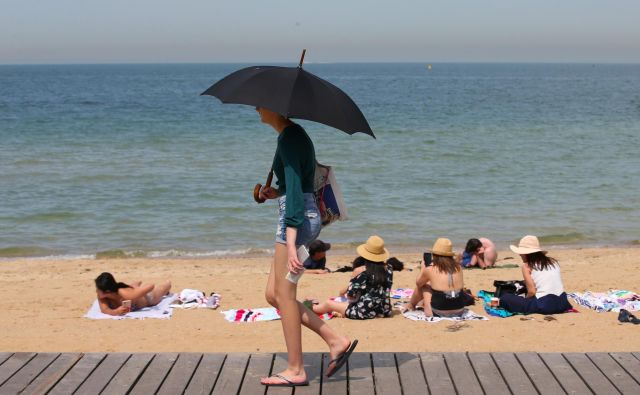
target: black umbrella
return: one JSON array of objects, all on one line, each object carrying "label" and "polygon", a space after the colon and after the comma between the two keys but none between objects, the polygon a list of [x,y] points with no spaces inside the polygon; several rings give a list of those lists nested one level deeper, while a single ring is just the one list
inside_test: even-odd
[{"label": "black umbrella", "polygon": [[216,97],[224,103],[244,104],[259,107],[263,107],[289,118],[295,118],[315,121],[341,130],[349,134],[361,132],[375,137],[366,119],[358,107],[349,96],[336,86],[306,71],[302,67],[305,52],[304,50],[298,67],[258,66],[247,67],[232,73],[217,82],[206,90],[202,95],[211,95]]}]

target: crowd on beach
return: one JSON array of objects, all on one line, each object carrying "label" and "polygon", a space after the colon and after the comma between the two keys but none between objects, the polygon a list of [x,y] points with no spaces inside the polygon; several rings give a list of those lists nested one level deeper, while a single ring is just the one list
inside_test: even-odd
[{"label": "crowd on beach", "polygon": [[[497,258],[496,246],[487,238],[470,238],[461,253],[455,254],[450,239],[438,238],[429,251],[423,254],[411,299],[399,308],[402,312],[421,308],[427,316],[453,317],[460,316],[468,305],[474,304],[474,294],[464,286],[463,269],[476,267],[484,269],[495,266]],[[391,316],[392,306],[390,296],[393,285],[393,272],[407,270],[403,262],[391,256],[381,237],[374,235],[356,248],[356,256],[351,265],[338,268],[335,272],[351,272],[350,281],[336,292],[336,296],[323,301],[309,299],[305,305],[318,314],[331,313],[335,315],[358,320]],[[511,293],[501,295],[497,306],[514,313],[530,314],[535,313],[547,314],[562,313],[571,308],[564,290],[558,262],[540,247],[537,237],[529,235],[522,238],[517,246],[512,245],[511,250],[521,256],[524,288],[522,296]],[[129,284],[116,281],[112,274],[104,272],[95,279],[96,290],[101,311],[106,314],[119,315],[157,304],[171,289],[170,280],[159,284],[144,284],[140,280]],[[309,256],[303,263],[306,274],[326,274],[332,272],[327,265],[327,253],[332,245],[318,239],[310,243],[308,249]]]}]

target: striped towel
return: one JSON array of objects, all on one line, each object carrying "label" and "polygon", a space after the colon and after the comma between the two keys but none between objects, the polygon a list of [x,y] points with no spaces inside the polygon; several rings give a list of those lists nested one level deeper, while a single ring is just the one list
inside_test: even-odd
[{"label": "striped towel", "polygon": [[[250,322],[267,321],[278,320],[281,318],[278,310],[272,306],[268,308],[242,309],[233,309],[221,312],[227,321],[232,322]],[[317,315],[322,319],[327,320],[333,318],[333,314],[326,313]]]}]

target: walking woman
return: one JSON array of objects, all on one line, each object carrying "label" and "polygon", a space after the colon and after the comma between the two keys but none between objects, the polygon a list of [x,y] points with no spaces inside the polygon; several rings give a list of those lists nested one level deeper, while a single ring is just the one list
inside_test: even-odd
[{"label": "walking woman", "polygon": [[297,258],[297,248],[302,245],[307,245],[318,237],[321,229],[321,220],[314,196],[315,153],[313,143],[303,128],[282,115],[262,107],[256,107],[262,122],[269,125],[278,133],[277,146],[272,168],[277,178],[278,188],[263,187],[259,194],[261,199],[278,199],[279,215],[275,244],[275,252],[268,279],[265,295],[268,302],[280,310],[281,320],[288,356],[288,365],[286,370],[261,380],[261,384],[273,386],[292,386],[309,385],[303,363],[301,337],[301,324],[320,335],[328,345],[331,359],[326,371],[327,377],[331,376],[344,365],[357,344],[357,340],[350,342],[347,337],[339,335],[326,323],[297,300],[297,285],[286,278],[288,272],[296,274],[303,270],[303,263]]}]

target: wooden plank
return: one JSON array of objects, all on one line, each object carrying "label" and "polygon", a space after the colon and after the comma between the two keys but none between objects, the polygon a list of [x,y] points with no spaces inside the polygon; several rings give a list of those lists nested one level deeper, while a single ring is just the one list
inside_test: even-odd
[{"label": "wooden plank", "polygon": [[305,369],[309,382],[309,386],[296,388],[295,395],[320,395],[321,391],[323,375],[322,374],[323,361],[322,357],[322,353],[304,353],[303,356],[305,364]]},{"label": "wooden plank", "polygon": [[394,353],[385,353],[379,352],[381,353],[373,353],[372,356],[375,389],[377,394],[400,394],[402,391],[400,384]]},{"label": "wooden plank", "polygon": [[492,356],[511,392],[515,394],[538,394],[534,386],[513,353],[491,353]]},{"label": "wooden plank", "polygon": [[640,361],[636,358],[630,353],[610,353],[611,357],[619,363],[626,371],[630,375],[636,380],[636,382],[640,383]]},{"label": "wooden plank", "polygon": [[350,356],[349,362],[348,381],[349,395],[371,395],[375,394],[373,375],[371,358],[371,354],[367,353],[355,352]]},{"label": "wooden plank", "polygon": [[58,357],[59,353],[39,353],[33,358],[1,386],[0,387],[0,394],[16,394],[20,392],[28,386],[34,378],[38,376],[46,367]]},{"label": "wooden plank", "polygon": [[0,367],[0,386],[25,365],[37,354],[34,353],[15,353],[3,363]]},{"label": "wooden plank", "polygon": [[151,353],[138,353],[130,355],[132,356],[127,360],[119,371],[115,375],[104,389],[101,395],[122,395],[126,394],[147,367],[155,354]]},{"label": "wooden plank", "polygon": [[212,395],[220,395],[235,394],[239,391],[248,362],[249,357],[249,353],[234,353],[232,354],[228,354],[222,367],[213,390]]},{"label": "wooden plank", "polygon": [[587,386],[573,368],[560,353],[541,353],[539,355],[554,375],[567,394],[586,394],[591,392]]},{"label": "wooden plank", "polygon": [[[427,384],[421,363],[419,355],[414,353],[395,353],[399,377],[404,394],[428,394],[428,389]],[[350,374],[350,380],[352,379]]]},{"label": "wooden plank", "polygon": [[471,353],[468,353],[468,357],[474,369],[479,382],[486,393],[497,394],[510,394],[508,387],[494,361],[489,353],[480,353],[475,352]]},{"label": "wooden plank", "polygon": [[563,353],[564,356],[593,392],[597,394],[618,394],[619,392],[590,360],[584,353]]},{"label": "wooden plank", "polygon": [[331,359],[330,354],[325,353],[323,356],[323,371],[322,394],[341,395],[346,395],[348,390],[348,386],[349,382],[347,378],[348,376],[348,370],[350,362],[348,360],[346,367],[342,367],[339,371],[330,378],[326,378],[326,372],[329,362]]},{"label": "wooden plank", "polygon": [[0,352],[0,365],[10,357],[14,354],[10,352]]},{"label": "wooden plank", "polygon": [[266,354],[262,353],[260,354],[251,354],[249,358],[249,362],[244,377],[240,391],[240,395],[245,395],[264,394],[267,388],[259,382],[261,378],[269,376],[274,357],[273,354]]},{"label": "wooden plank", "polygon": [[619,391],[624,394],[640,394],[640,385],[610,356],[606,353],[586,353],[589,358]]},{"label": "wooden plank", "polygon": [[78,389],[77,392],[81,394],[97,394],[101,392],[125,363],[131,355],[127,353],[109,353],[106,357],[81,385]]},{"label": "wooden plank", "polygon": [[537,354],[533,352],[526,352],[524,353],[516,353],[516,356],[527,374],[540,393],[545,394],[564,394],[564,391],[561,386]]},{"label": "wooden plank", "polygon": [[106,355],[105,353],[86,353],[81,358],[61,379],[52,389],[48,394],[55,395],[64,395],[73,393],[86,379],[91,373],[102,361]]},{"label": "wooden plank", "polygon": [[435,395],[442,394],[456,394],[455,389],[447,368],[444,357],[442,353],[420,353],[423,369],[430,393]]},{"label": "wooden plank", "polygon": [[[286,370],[288,366],[287,355],[286,353],[277,353],[275,356],[270,374],[273,375]],[[270,395],[288,395],[293,393],[293,387],[276,387],[266,386],[266,390],[265,394]]]},{"label": "wooden plank", "polygon": [[466,354],[467,353],[445,353],[444,356],[447,367],[457,393],[468,395],[483,395],[482,388],[475,374],[475,372]]},{"label": "wooden plank", "polygon": [[65,353],[60,355],[24,389],[21,394],[27,395],[36,394],[42,394],[46,393],[82,358],[82,354],[78,353]]},{"label": "wooden plank", "polygon": [[178,353],[163,353],[159,354],[156,354],[135,385],[129,394],[136,395],[138,394],[143,395],[154,394],[159,389],[178,357]]},{"label": "wooden plank", "polygon": [[159,390],[156,394],[165,395],[182,394],[186,388],[198,365],[202,357],[202,353],[181,353],[172,368]]},{"label": "wooden plank", "polygon": [[639,361],[640,359],[640,352],[633,352],[632,355],[638,359]]},{"label": "wooden plank", "polygon": [[205,354],[201,360],[185,391],[185,395],[210,394],[215,385],[221,369],[227,355],[220,353],[216,353],[214,354]]}]

